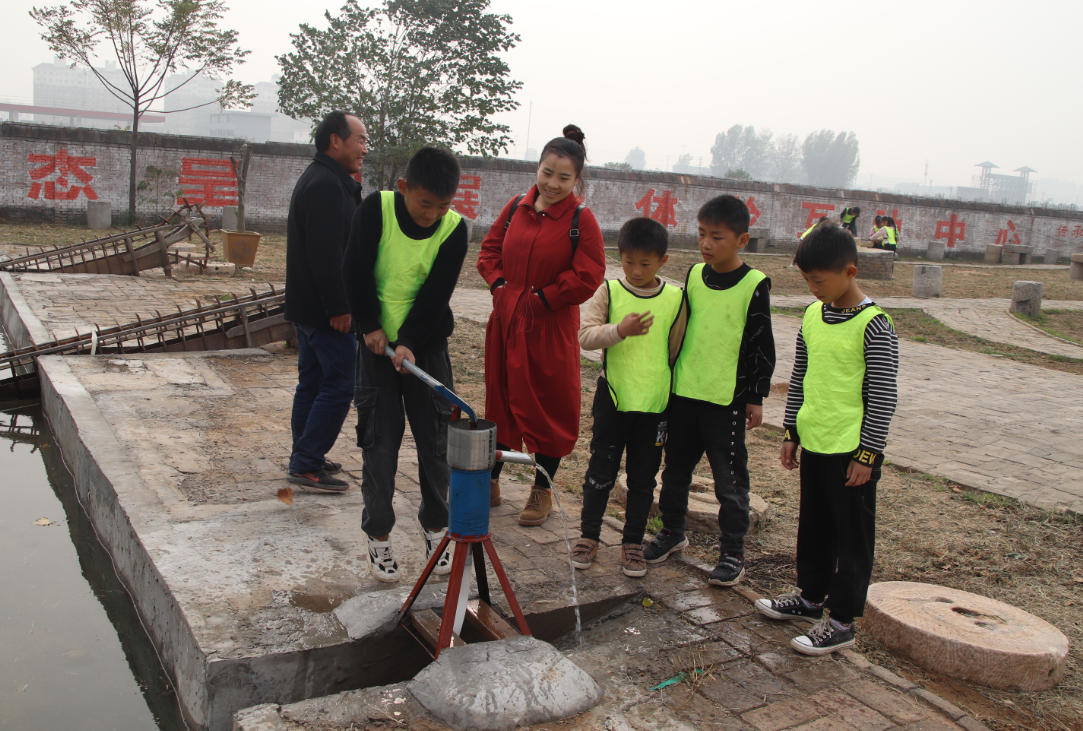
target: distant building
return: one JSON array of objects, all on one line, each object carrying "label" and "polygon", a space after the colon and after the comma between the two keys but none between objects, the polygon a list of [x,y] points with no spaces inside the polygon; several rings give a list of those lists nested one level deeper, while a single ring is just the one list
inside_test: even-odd
[{"label": "distant building", "polygon": [[166,78],[166,88],[177,88],[164,101],[167,114],[167,131],[172,134],[244,139],[253,142],[307,142],[312,125],[310,121],[298,121],[278,112],[278,91],[277,76],[270,82],[261,82],[255,85],[257,96],[248,110],[222,110],[214,101],[223,82],[219,80],[178,74]]},{"label": "distant building", "polygon": [[[107,89],[90,69],[72,67],[66,62],[56,58],[50,63],[43,63],[33,67],[33,95],[35,107],[41,107],[113,113],[131,115],[131,108]],[[118,121],[71,115],[60,116],[35,113],[36,123],[62,126],[107,129],[130,126],[130,121],[126,124]],[[129,83],[115,61],[108,61],[96,70],[111,83],[125,91]],[[146,125],[147,131],[164,131],[164,126],[160,124]]]},{"label": "distant building", "polygon": [[895,187],[895,192],[903,195],[940,198],[953,198],[955,189],[951,186],[938,186],[926,185],[910,182],[912,183],[898,183]]},{"label": "distant building", "polygon": [[1027,198],[1033,187],[1029,182],[1029,174],[1037,171],[1027,167],[1016,169],[1018,176],[998,174],[991,171],[1000,167],[987,161],[976,165],[982,169],[981,175],[975,177],[976,186],[967,187],[961,186],[956,189],[956,196],[962,200],[1021,205],[1026,203]]}]

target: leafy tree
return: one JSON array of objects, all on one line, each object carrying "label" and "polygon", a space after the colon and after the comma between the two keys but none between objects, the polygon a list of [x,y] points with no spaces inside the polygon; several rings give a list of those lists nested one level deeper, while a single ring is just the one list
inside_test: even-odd
[{"label": "leafy tree", "polygon": [[279,109],[296,119],[316,119],[335,109],[354,111],[366,122],[371,150],[366,168],[377,188],[390,187],[414,150],[427,144],[464,147],[468,153],[490,156],[510,148],[509,126],[493,122],[493,116],[520,106],[511,96],[522,84],[509,78],[510,68],[498,55],[513,48],[521,37],[507,31],[512,17],[488,13],[489,0],[385,0],[380,7],[364,8],[355,0],[348,0],[337,17],[325,11],[328,27],[325,31],[305,24],[291,37],[294,51],[277,57],[282,73],[279,83]]},{"label": "leafy tree", "polygon": [[628,170],[633,170],[632,165],[626,162],[608,162],[604,164],[605,168],[613,169]]},{"label": "leafy tree", "polygon": [[630,151],[626,157],[625,162],[629,164],[633,169],[640,170],[644,169],[646,166],[646,156],[644,151],[637,146]]},{"label": "leafy tree", "polygon": [[802,146],[802,164],[810,184],[825,187],[849,187],[856,178],[860,164],[859,145],[856,136],[853,132],[840,132],[836,134],[833,130],[822,129],[807,136]]},{"label": "leafy tree", "polygon": [[771,157],[773,132],[767,130],[757,133],[753,126],[744,126],[737,124],[725,132],[717,134],[712,150],[711,172],[717,176],[723,176],[726,171],[739,169],[747,171],[753,178],[761,178],[767,176]]},{"label": "leafy tree", "polygon": [[690,167],[694,156],[690,153],[686,153],[678,156],[677,166],[681,168],[685,168]]},{"label": "leafy tree", "polygon": [[799,182],[802,170],[801,140],[795,135],[790,134],[778,138],[772,147],[767,178],[774,181],[792,183]]},{"label": "leafy tree", "polygon": [[750,180],[752,179],[752,175],[741,168],[734,170],[728,170],[725,174],[725,178],[735,179]]},{"label": "leafy tree", "polygon": [[[237,49],[237,31],[218,28],[218,23],[227,9],[222,0],[71,0],[67,4],[51,7],[33,8],[29,14],[44,29],[41,36],[57,56],[90,70],[113,96],[126,104],[132,111],[128,213],[131,220],[136,214],[138,133],[140,117],[154,104],[199,75],[225,80],[215,100],[198,106],[212,105],[249,107],[255,96],[253,87],[229,78],[235,64],[241,64],[249,52]],[[115,55],[125,80],[122,86],[111,82],[91,62],[98,58],[97,49],[102,40]],[[166,77],[179,71],[191,73],[184,82],[172,88],[165,88]]]}]

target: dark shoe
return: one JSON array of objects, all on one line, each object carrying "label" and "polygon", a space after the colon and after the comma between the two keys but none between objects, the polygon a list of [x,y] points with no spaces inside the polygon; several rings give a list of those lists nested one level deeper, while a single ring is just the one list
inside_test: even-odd
[{"label": "dark shoe", "polygon": [[628,577],[639,578],[645,576],[647,572],[647,564],[644,558],[644,546],[640,543],[635,544],[622,544],[621,548],[622,556],[621,561],[623,573]]},{"label": "dark shoe", "polygon": [[824,616],[822,620],[813,626],[806,634],[793,638],[790,643],[792,648],[798,652],[806,655],[819,656],[828,654],[855,644],[855,633],[852,625],[846,627],[832,620],[828,616]]},{"label": "dark shoe", "polygon": [[708,582],[712,585],[725,587],[737,585],[744,573],[744,555],[724,553],[711,573]]},{"label": "dark shoe", "polygon": [[519,517],[519,524],[525,526],[538,526],[546,522],[552,508],[552,497],[550,491],[545,488],[534,486],[526,505]]},{"label": "dark shoe", "polygon": [[500,491],[500,483],[499,478],[490,480],[490,507],[499,506],[502,502]]},{"label": "dark shoe", "polygon": [[760,598],[755,601],[754,606],[761,614],[773,619],[780,620],[802,619],[810,621],[819,621],[823,616],[823,607],[810,604],[801,598],[797,591],[779,596],[775,599]]},{"label": "dark shoe", "polygon": [[671,554],[688,546],[688,542],[684,534],[679,534],[667,529],[662,529],[656,535],[644,548],[644,561],[649,564],[664,562]]},{"label": "dark shoe", "polygon": [[342,469],[342,464],[333,461],[329,459],[325,458],[323,471],[328,475],[340,473]]},{"label": "dark shoe", "polygon": [[572,546],[571,561],[572,565],[577,569],[585,570],[590,567],[599,550],[599,541],[586,538],[581,538]]},{"label": "dark shoe", "polygon": [[322,470],[300,473],[290,472],[287,481],[294,484],[315,488],[330,492],[342,493],[348,490],[349,486],[348,482],[332,476],[328,474],[326,470]]}]

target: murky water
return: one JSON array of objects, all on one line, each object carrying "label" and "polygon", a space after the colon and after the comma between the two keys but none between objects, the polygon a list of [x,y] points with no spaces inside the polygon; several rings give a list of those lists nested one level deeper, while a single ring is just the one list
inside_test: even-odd
[{"label": "murky water", "polygon": [[86,731],[177,731],[184,729],[171,688],[127,594],[77,502],[71,478],[37,405],[0,403],[0,675],[0,730],[51,731],[59,728]]}]

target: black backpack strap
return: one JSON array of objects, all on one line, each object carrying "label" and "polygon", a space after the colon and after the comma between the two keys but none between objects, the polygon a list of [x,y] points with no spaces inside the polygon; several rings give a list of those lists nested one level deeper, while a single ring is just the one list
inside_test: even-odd
[{"label": "black backpack strap", "polygon": [[580,232],[579,229],[579,223],[580,215],[585,206],[586,205],[580,204],[575,210],[572,218],[570,234],[572,255],[574,256],[577,250]]},{"label": "black backpack strap", "polygon": [[511,221],[521,201],[525,196],[525,194],[521,194],[514,199],[514,200],[509,211],[505,224],[505,231],[507,231],[510,226]]}]

